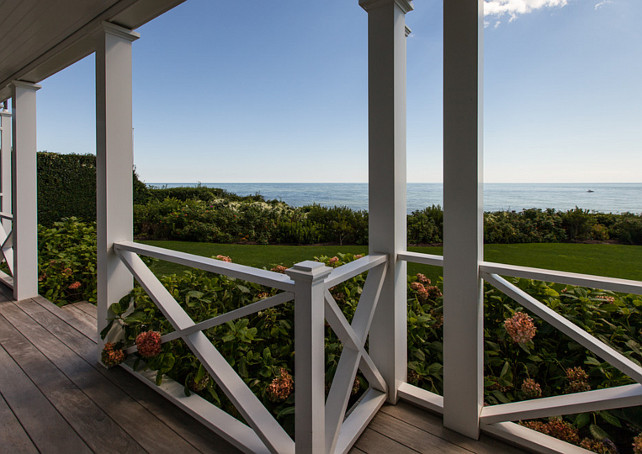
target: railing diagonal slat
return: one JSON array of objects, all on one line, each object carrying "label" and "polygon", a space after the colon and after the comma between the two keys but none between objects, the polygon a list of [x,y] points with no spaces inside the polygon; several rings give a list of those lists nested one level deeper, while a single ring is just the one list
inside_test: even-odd
[{"label": "railing diagonal slat", "polygon": [[370,270],[363,288],[362,294],[355,312],[351,325],[358,339],[364,341],[369,331],[379,299],[385,274],[387,270],[387,262],[385,262]]},{"label": "railing diagonal slat", "polygon": [[359,340],[338,307],[329,291],[326,290],[325,295],[325,317],[329,324],[343,344],[345,349],[347,347],[355,349],[361,354],[362,361],[361,370],[366,378],[373,387],[382,391],[387,392],[387,386],[382,376]]},{"label": "railing diagonal slat", "polygon": [[[162,336],[160,341],[163,343],[171,341],[197,332],[206,330],[237,319],[248,316],[260,311],[277,306],[293,299],[294,295],[288,292],[284,292],[276,295],[256,302],[229,312],[195,324],[183,330],[171,332]],[[134,345],[125,351],[129,354],[134,353],[137,349]]]},{"label": "railing diagonal slat", "polygon": [[326,402],[325,414],[326,428],[326,450],[333,453],[338,434],[341,428],[357,372],[360,358],[360,353],[356,350],[344,345],[331,386]]},{"label": "railing diagonal slat", "polygon": [[123,262],[134,276],[139,283],[175,329],[182,330],[194,325],[193,321],[188,315],[180,306],[169,292],[153,273],[137,255],[132,252],[124,250],[117,251]]},{"label": "railing diagonal slat", "polygon": [[204,333],[200,332],[184,337],[185,341],[196,355],[207,370],[244,418],[270,450],[274,453],[295,454],[295,443],[271,414],[213,345]]},{"label": "railing diagonal slat", "polygon": [[519,288],[511,284],[496,274],[484,274],[484,279],[504,293],[545,321],[622,372],[642,384],[642,368],[623,355],[569,321]]}]

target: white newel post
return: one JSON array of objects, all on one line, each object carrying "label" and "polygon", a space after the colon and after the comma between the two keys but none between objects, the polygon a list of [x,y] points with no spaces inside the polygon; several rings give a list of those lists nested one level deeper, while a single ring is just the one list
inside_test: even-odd
[{"label": "white newel post", "polygon": [[331,268],[315,261],[305,261],[295,265],[285,272],[295,281],[295,426],[296,453],[325,454],[325,356],[324,343],[325,325],[324,306],[325,278],[330,274]]},{"label": "white newel post", "polygon": [[405,14],[413,9],[412,2],[407,0],[360,0],[360,5],[368,12],[368,87],[369,109],[369,253],[388,254],[391,258],[370,332],[369,339],[370,355],[387,383],[389,391],[388,400],[394,404],[397,400],[397,389],[407,376],[407,266],[405,261],[396,261],[396,254],[407,249],[406,214],[406,35]]},{"label": "white newel post", "polygon": [[[12,147],[11,130],[11,113],[3,108],[0,108],[0,191],[2,195],[0,207],[1,212],[8,214],[12,213],[11,180],[11,151]],[[7,234],[11,229],[11,220],[7,219],[2,219],[2,225]]]},{"label": "white newel post", "polygon": [[133,279],[131,274],[113,251],[113,243],[119,241],[133,241],[133,179],[132,90],[132,42],[140,37],[138,33],[104,22],[97,38],[96,55],[96,77],[97,193],[97,264],[98,332],[106,326],[109,305],[117,302],[133,288]]},{"label": "white newel post", "polygon": [[12,100],[13,125],[12,184],[12,194],[14,245],[14,299],[21,300],[38,296],[38,270],[37,231],[37,169],[36,104],[36,91],[41,88],[39,85],[15,80],[12,84],[13,93]]},{"label": "white newel post", "polygon": [[479,264],[483,260],[482,135],[482,56],[483,0],[444,0],[444,217],[444,426],[473,438],[479,436],[479,416],[483,403],[483,285],[479,271]]}]

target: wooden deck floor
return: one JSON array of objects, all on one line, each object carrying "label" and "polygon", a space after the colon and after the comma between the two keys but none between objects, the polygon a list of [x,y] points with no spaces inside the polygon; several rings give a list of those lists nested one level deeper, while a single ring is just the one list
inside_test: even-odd
[{"label": "wooden deck floor", "polygon": [[[238,451],[181,410],[164,400],[161,396],[126,372],[118,368],[106,370],[96,362],[95,306],[81,303],[60,308],[39,297],[17,303],[11,300],[6,289],[0,289],[0,452],[13,453],[48,452],[55,453],[82,453],[87,452],[110,453],[144,452],[165,453],[233,453]],[[491,454],[524,452],[487,437],[474,441],[442,428],[441,419],[404,403],[394,406],[385,406],[356,443],[352,453],[474,453]]]}]

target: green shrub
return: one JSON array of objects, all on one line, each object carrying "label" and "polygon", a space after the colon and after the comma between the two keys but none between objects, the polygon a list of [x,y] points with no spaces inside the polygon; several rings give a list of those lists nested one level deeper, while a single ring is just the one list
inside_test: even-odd
[{"label": "green shrub", "polygon": [[75,218],[68,218],[54,224],[50,227],[39,226],[38,236],[39,282],[39,293],[51,301],[59,305],[80,301],[96,302],[96,229],[94,223],[84,223]]},{"label": "green shrub", "polygon": [[609,230],[611,237],[617,238],[621,242],[627,244],[642,244],[642,215],[637,215],[630,213],[626,213],[618,217]]},{"label": "green shrub", "polygon": [[442,237],[443,233],[443,211],[439,205],[433,205],[422,210],[413,211],[408,217],[408,242],[411,244],[423,244],[440,243],[443,241]]},{"label": "green shrub", "polygon": [[[240,196],[222,189],[203,186],[176,187],[149,187],[148,192],[150,198],[160,201],[170,198],[183,201],[190,200],[201,200],[206,202],[210,202],[219,200],[257,202],[265,202],[264,197],[258,194],[247,196]],[[271,202],[278,203],[276,201]]]},{"label": "green shrub", "polygon": [[[48,226],[66,217],[74,217],[89,222],[96,221],[96,156],[89,154],[84,155],[74,154],[62,154],[46,152],[37,152],[37,167],[38,223]],[[134,203],[146,203],[148,197],[146,185],[139,181],[137,175],[133,172]]]},{"label": "green shrub", "polygon": [[590,235],[592,228],[595,223],[595,220],[588,210],[583,210],[577,207],[574,209],[566,212],[562,214],[562,223],[566,231],[569,240],[579,240],[577,241],[591,239],[591,235]]}]

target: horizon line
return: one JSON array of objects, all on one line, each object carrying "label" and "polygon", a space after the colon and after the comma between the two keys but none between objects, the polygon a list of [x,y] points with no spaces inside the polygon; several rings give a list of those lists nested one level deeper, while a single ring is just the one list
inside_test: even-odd
[{"label": "horizon line", "polygon": [[[303,181],[295,182],[267,182],[263,181],[241,182],[205,182],[201,181],[191,182],[182,181],[178,182],[151,182],[141,181],[145,184],[151,185],[156,184],[187,184],[191,185],[198,184],[206,185],[213,184],[368,184],[368,182],[359,181],[333,182],[307,182]],[[587,181],[575,182],[564,181],[554,182],[520,182],[486,181],[481,184],[571,184],[584,185],[623,184],[642,184],[642,181],[627,181],[597,182],[591,182]],[[413,182],[409,181],[405,184],[443,184],[443,182]]]}]

